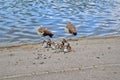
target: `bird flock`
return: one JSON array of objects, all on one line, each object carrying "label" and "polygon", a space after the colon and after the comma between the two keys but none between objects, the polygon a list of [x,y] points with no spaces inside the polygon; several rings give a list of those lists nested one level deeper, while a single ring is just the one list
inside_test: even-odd
[{"label": "bird flock", "polygon": [[[37,33],[43,38],[42,47],[45,48],[51,48],[52,50],[56,50],[56,52],[64,52],[65,53],[73,51],[72,50],[71,46],[67,39],[63,39],[59,41],[61,42],[54,42],[50,39],[47,40],[43,37],[48,36],[51,38],[52,38],[54,34],[48,29],[44,27],[40,27],[37,29]],[[68,22],[67,27],[66,25],[65,30],[66,32],[75,36],[77,35],[77,31],[74,25],[70,22]]]},{"label": "bird flock", "polygon": [[58,52],[62,52],[66,53],[72,51],[70,44],[66,39],[63,39],[59,42],[54,42],[50,40],[52,39],[47,39],[49,40],[43,40],[42,45],[43,48],[51,48],[53,50],[57,50],[54,52],[60,53]]}]

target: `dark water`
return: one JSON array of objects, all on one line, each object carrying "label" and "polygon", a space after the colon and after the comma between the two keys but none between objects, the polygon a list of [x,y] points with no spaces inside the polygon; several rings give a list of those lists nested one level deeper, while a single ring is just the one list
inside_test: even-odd
[{"label": "dark water", "polygon": [[120,1],[118,0],[0,0],[0,45],[15,44],[23,43],[38,42],[42,39],[41,38],[39,35],[38,36],[35,29],[39,26],[42,25],[46,27],[51,30],[55,35],[56,33],[55,39],[64,38],[62,37],[67,37],[68,35],[69,34],[65,33],[64,28],[69,20],[70,21],[77,27],[78,35],[75,37],[96,37],[107,36],[120,35]]}]

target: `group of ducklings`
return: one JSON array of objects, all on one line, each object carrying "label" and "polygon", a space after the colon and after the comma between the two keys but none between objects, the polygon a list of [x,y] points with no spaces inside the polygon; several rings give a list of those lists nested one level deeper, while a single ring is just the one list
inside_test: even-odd
[{"label": "group of ducklings", "polygon": [[71,43],[67,43],[69,42],[65,39],[63,39],[59,42],[54,42],[50,40],[52,39],[47,39],[49,40],[43,40],[42,45],[43,48],[51,48],[51,49],[56,51],[54,52],[62,52],[67,53],[72,51],[70,44]]}]

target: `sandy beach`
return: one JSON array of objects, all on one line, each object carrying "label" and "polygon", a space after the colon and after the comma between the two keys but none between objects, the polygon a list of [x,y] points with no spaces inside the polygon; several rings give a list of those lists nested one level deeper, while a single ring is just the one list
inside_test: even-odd
[{"label": "sandy beach", "polygon": [[42,48],[41,43],[24,45],[15,46],[7,47],[1,47],[0,50],[0,80],[120,80],[120,37],[106,37],[104,38],[81,38],[69,41],[72,47],[72,52],[66,53],[55,53],[55,51],[48,48]]}]

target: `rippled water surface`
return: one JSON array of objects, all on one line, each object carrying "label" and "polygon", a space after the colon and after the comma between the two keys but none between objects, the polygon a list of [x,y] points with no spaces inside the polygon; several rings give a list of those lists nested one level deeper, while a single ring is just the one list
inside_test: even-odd
[{"label": "rippled water surface", "polygon": [[68,21],[70,21],[76,26],[78,33],[79,34],[75,37],[92,37],[107,36],[120,35],[120,1],[118,0],[8,0],[0,0],[0,45],[13,44],[26,43],[33,42],[37,42],[41,41],[41,37],[38,35],[37,34],[35,29],[39,26],[42,25],[46,27],[52,31],[55,35],[55,38],[53,39],[57,39],[61,38],[66,37],[69,35],[64,31],[64,27],[67,25]]}]

